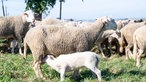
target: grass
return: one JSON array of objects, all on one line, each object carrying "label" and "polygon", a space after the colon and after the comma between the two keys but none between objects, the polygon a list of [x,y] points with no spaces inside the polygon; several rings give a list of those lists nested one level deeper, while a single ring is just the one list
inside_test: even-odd
[{"label": "grass", "polygon": [[[0,82],[56,82],[60,81],[59,73],[58,73],[49,67],[47,66],[49,65],[44,64],[42,67],[43,74],[47,77],[47,80],[43,81],[41,79],[37,78],[32,68],[32,64],[33,60],[32,55],[29,55],[26,60],[21,56],[20,55],[8,54],[2,54],[4,55],[0,55]],[[116,55],[112,56],[112,58],[108,59],[103,59],[102,57],[99,67],[102,73],[102,82],[146,82],[146,60],[144,57],[142,60],[142,67],[138,68],[135,65],[135,63],[133,59],[127,60],[126,61],[125,56],[119,57]],[[97,82],[97,80],[92,78],[92,73],[87,68],[83,68],[80,73],[81,79],[77,81],[78,82]],[[72,72],[68,72],[67,74],[66,72],[66,77],[64,82],[76,82],[71,76],[72,76]]]}]

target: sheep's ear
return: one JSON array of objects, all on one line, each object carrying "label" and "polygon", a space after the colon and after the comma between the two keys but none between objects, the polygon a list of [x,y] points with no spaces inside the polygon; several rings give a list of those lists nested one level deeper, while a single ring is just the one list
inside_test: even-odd
[{"label": "sheep's ear", "polygon": [[146,26],[146,21],[144,23]]},{"label": "sheep's ear", "polygon": [[28,17],[28,14],[26,13],[23,14]]},{"label": "sheep's ear", "polygon": [[121,36],[121,34],[120,30],[117,29],[116,32],[117,35],[120,36]]},{"label": "sheep's ear", "polygon": [[108,23],[109,20],[105,18],[100,20],[105,24]]}]

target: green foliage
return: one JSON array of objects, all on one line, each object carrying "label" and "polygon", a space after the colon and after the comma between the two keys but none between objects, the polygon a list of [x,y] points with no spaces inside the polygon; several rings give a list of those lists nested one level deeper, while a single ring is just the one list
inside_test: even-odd
[{"label": "green foliage", "polygon": [[[36,76],[32,67],[33,60],[32,55],[28,55],[27,59],[25,59],[21,56],[17,54],[16,55],[10,54],[4,54],[0,55],[0,82],[56,82],[60,81],[60,77],[58,72],[57,72],[51,68],[46,64],[43,65],[42,68],[43,73],[47,79],[47,80],[44,81],[36,77]],[[101,61],[99,65],[99,69],[101,70],[102,74],[102,82],[145,82],[146,80],[146,59],[144,58],[142,58],[142,67],[138,68],[135,65],[135,61],[133,60],[126,60],[124,55],[122,58],[115,55],[111,57],[113,58],[107,59],[105,59],[101,58]],[[81,79],[80,78],[78,82],[97,82],[97,79],[94,79],[90,70],[86,68],[83,68],[80,73]],[[73,72],[68,72],[67,74],[66,72],[66,77],[64,82],[75,82],[75,81],[72,77]]]},{"label": "green foliage", "polygon": [[33,10],[33,11],[41,14],[42,13],[49,10],[49,9],[53,8],[56,2],[56,0],[25,0],[26,4],[27,4],[26,9],[28,10],[29,9]]}]

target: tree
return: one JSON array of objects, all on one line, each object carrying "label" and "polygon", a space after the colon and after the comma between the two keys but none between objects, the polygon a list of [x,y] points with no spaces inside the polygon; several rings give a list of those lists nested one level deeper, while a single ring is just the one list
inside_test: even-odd
[{"label": "tree", "polygon": [[[48,14],[49,13],[51,8],[53,8],[56,3],[56,0],[25,0],[25,2],[27,6],[26,5],[26,10],[30,9],[34,11],[35,13],[35,19],[38,20],[42,20],[42,13],[44,13]],[[65,0],[59,0],[60,2],[60,17],[59,17],[61,20],[61,15],[62,11],[61,13],[62,9],[62,2],[65,2]],[[81,0],[83,1],[85,0]]]},{"label": "tree", "polygon": [[42,13],[44,13],[48,14],[49,13],[51,8],[53,8],[56,3],[56,0],[25,0],[25,2],[27,6],[26,5],[26,10],[30,9],[34,11],[35,13],[35,19],[38,20],[42,20]]}]

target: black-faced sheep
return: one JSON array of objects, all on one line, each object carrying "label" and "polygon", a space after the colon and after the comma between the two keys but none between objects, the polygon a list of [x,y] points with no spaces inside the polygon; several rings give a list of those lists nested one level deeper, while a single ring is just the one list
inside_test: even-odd
[{"label": "black-faced sheep", "polygon": [[93,22],[91,26],[86,27],[82,28],[72,27],[71,28],[62,26],[54,25],[43,26],[39,26],[35,28],[30,29],[27,33],[24,40],[24,56],[26,56],[27,45],[28,45],[33,55],[34,61],[34,65],[33,67],[35,72],[37,76],[38,77],[43,78],[45,79],[41,71],[41,67],[42,59],[43,58],[48,54],[55,55],[53,56],[58,56],[61,54],[67,54],[75,52],[90,51],[93,46],[94,46],[95,42],[97,42],[101,35],[102,35],[103,31],[109,28],[114,28],[116,27],[116,23],[115,22],[112,18],[106,17],[102,17],[100,18],[94,22]]},{"label": "black-faced sheep", "polygon": [[[21,44],[22,38],[24,38],[27,31],[29,30],[30,26],[28,25],[32,24],[30,25],[34,25],[34,16],[32,11],[30,10],[27,11],[22,14],[23,15],[17,16],[3,17],[0,18],[0,38],[7,38],[5,39],[11,38],[18,41],[19,53],[20,54],[22,55]],[[12,50],[13,52],[11,53],[14,53],[14,50]]]},{"label": "black-faced sheep", "polygon": [[77,75],[75,71],[78,70],[83,67],[86,67],[92,71],[94,75],[93,74],[94,78],[98,77],[99,82],[101,82],[101,72],[98,68],[98,65],[100,61],[100,59],[99,55],[93,52],[87,51],[85,52],[79,52],[68,54],[62,54],[56,58],[55,57],[51,55],[47,55],[47,56],[48,57],[44,58],[44,62],[45,62],[54,69],[58,72],[60,73],[61,82],[62,81],[63,81],[65,77],[65,72],[74,71],[74,75],[73,76],[75,77],[80,75]]},{"label": "black-faced sheep", "polygon": [[133,51],[133,55],[136,60],[136,66],[139,67],[141,66],[140,62],[140,58],[142,54],[144,51],[145,49],[146,51],[146,38],[144,36],[146,33],[146,26],[143,26],[139,28],[134,32],[133,37],[133,42],[134,46]]}]

